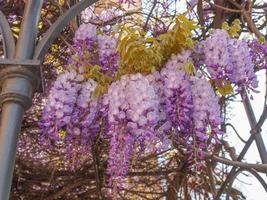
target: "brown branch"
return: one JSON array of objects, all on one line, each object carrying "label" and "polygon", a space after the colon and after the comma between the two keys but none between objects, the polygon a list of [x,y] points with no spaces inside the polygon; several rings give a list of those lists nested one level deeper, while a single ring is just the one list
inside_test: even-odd
[{"label": "brown branch", "polygon": [[151,8],[146,20],[144,27],[144,31],[147,31],[148,23],[150,19],[157,4],[157,0],[154,0],[153,2],[153,6]]},{"label": "brown branch", "polygon": [[101,187],[100,179],[98,163],[99,162],[97,156],[98,158],[98,144],[96,144],[96,146],[95,144],[93,148],[92,146],[93,160],[95,173],[96,179],[96,184],[98,199],[100,200],[104,199],[102,198]]},{"label": "brown branch", "polygon": [[263,36],[257,28],[255,24],[252,19],[251,14],[251,6],[250,6],[247,11],[245,8],[244,8],[239,4],[235,1],[233,0],[226,0],[229,2],[233,5],[238,9],[243,10],[242,15],[242,16],[247,24],[248,29],[253,33],[259,38]]},{"label": "brown branch", "polygon": [[207,170],[208,178],[209,176],[210,185],[209,183],[211,191],[211,192],[213,196],[214,198],[216,194],[215,182],[214,177],[214,175],[212,170],[213,166],[212,168],[212,163],[210,161],[206,161]]},{"label": "brown branch", "polygon": [[[78,180],[75,180],[75,182],[71,182],[71,183],[64,186],[63,186],[61,190],[57,191],[46,198],[43,200],[52,200],[56,199],[78,187],[88,183],[89,181],[89,180],[82,178]],[[89,190],[94,191],[97,189],[94,188]]]},{"label": "brown branch", "polygon": [[232,160],[236,161],[238,157],[236,153],[235,148],[230,146],[230,145],[227,141],[223,140],[225,141],[222,141],[222,143],[225,149],[229,154]]},{"label": "brown branch", "polygon": [[225,11],[232,13],[241,13],[244,11],[242,10],[237,9],[239,10],[236,9],[233,9],[222,6],[215,4],[210,3],[212,4],[210,5],[213,5],[217,8],[219,8]]},{"label": "brown branch", "polygon": [[214,29],[221,28],[223,21],[223,13],[224,15],[223,9],[222,9],[219,7],[218,6],[223,6],[224,4],[224,0],[215,0],[215,4],[217,5],[216,9],[215,10],[215,15],[213,23],[213,27],[216,28]]},{"label": "brown branch", "polygon": [[253,169],[259,172],[266,173],[267,171],[267,164],[259,164],[245,163],[238,161],[233,161],[228,159],[213,155],[214,154],[205,153],[206,157],[213,161],[222,163],[224,164],[233,166],[238,167],[244,169]]}]

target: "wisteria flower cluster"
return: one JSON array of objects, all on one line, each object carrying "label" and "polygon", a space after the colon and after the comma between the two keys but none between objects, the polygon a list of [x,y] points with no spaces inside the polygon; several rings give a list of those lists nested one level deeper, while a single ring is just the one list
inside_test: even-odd
[{"label": "wisteria flower cluster", "polygon": [[[204,157],[204,152],[209,148],[210,144],[219,142],[221,133],[219,128],[221,123],[219,100],[208,81],[200,75],[196,77],[189,77],[188,74],[181,70],[171,68],[167,66],[161,70],[161,74],[163,83],[163,102],[166,114],[166,119],[172,123],[172,126],[175,132],[176,143],[185,147],[190,158],[190,162],[196,160],[201,161]],[[209,139],[211,143],[207,143]]]},{"label": "wisteria flower cluster", "polygon": [[99,129],[99,124],[96,122],[99,116],[98,107],[99,105],[98,100],[93,98],[93,93],[97,84],[93,79],[85,80],[82,75],[78,74],[73,70],[67,71],[59,76],[52,87],[44,109],[42,119],[40,122],[40,127],[44,134],[42,139],[49,138],[53,142],[59,142],[63,141],[65,144],[66,150],[71,151],[76,145],[83,147],[88,150],[89,146],[93,141]]},{"label": "wisteria flower cluster", "polygon": [[[249,88],[257,88],[257,80],[254,70],[254,63],[259,61],[248,47],[247,41],[231,38],[225,30],[215,30],[213,34],[205,40],[199,43],[195,48],[182,50],[178,53],[172,54],[160,68],[150,73],[146,70],[133,73],[120,74],[124,65],[120,66],[120,56],[117,50],[118,38],[114,38],[106,34],[97,34],[97,27],[90,24],[82,24],[75,34],[73,46],[76,52],[70,59],[69,63],[64,72],[58,77],[50,91],[40,124],[43,135],[50,140],[64,143],[69,149],[74,148],[74,144],[90,148],[93,144],[97,134],[101,131],[101,136],[109,142],[109,148],[107,169],[110,179],[110,187],[116,191],[124,181],[125,177],[131,168],[133,159],[140,156],[142,152],[156,152],[163,148],[174,146],[181,147],[188,156],[188,163],[193,165],[204,160],[204,155],[207,150],[212,150],[214,144],[220,142],[221,136],[220,126],[222,122],[219,101],[218,87],[222,87],[226,84],[236,85],[238,92],[242,87]],[[99,78],[101,73],[111,78],[106,91],[97,96],[95,92],[103,80]],[[92,77],[96,65],[101,69]],[[258,51],[264,49],[254,45],[249,45]],[[124,48],[132,48],[126,46],[120,45]]]},{"label": "wisteria flower cluster", "polygon": [[193,109],[192,117],[194,129],[193,141],[193,145],[189,147],[198,147],[196,152],[195,148],[191,150],[191,157],[194,153],[198,153],[196,157],[201,160],[205,157],[203,153],[208,147],[208,140],[213,140],[214,144],[219,143],[222,132],[219,128],[222,121],[220,114],[219,98],[215,94],[209,82],[202,78],[196,77],[193,79],[192,92]]},{"label": "wisteria flower cluster", "polygon": [[89,24],[82,24],[76,32],[74,40],[74,46],[77,53],[74,55],[72,60],[74,64],[77,67],[81,66],[80,70],[83,74],[85,65],[97,65],[101,66],[103,72],[113,75],[118,69],[119,65],[119,56],[116,47],[117,43],[116,39],[108,35],[102,34],[96,34],[96,26]]},{"label": "wisteria flower cluster", "polygon": [[150,143],[155,139],[155,128],[159,120],[159,99],[154,89],[150,84],[148,79],[144,76],[140,74],[134,74],[136,75],[123,76],[120,81],[116,81],[111,85],[107,94],[105,95],[103,103],[107,108],[108,125],[109,123],[108,133],[111,138],[111,144],[109,155],[109,165],[108,169],[112,178],[117,179],[127,174],[133,157],[134,148],[138,143],[141,148]]},{"label": "wisteria flower cluster", "polygon": [[216,29],[210,37],[205,40],[200,42],[196,48],[196,51],[199,53],[197,62],[196,62],[198,66],[205,66],[211,78],[218,86],[223,87],[228,81],[236,86],[239,91],[241,87],[252,88],[250,89],[256,88],[258,83],[256,76],[254,72],[254,66],[252,62],[252,58],[246,41],[233,38],[231,38],[225,30]]},{"label": "wisteria flower cluster", "polygon": [[103,71],[111,75],[118,67],[119,58],[116,49],[116,43],[115,39],[109,36],[101,35],[97,35],[96,26],[89,24],[82,24],[76,32],[75,35],[73,47],[75,49],[76,53],[70,57],[69,63],[64,72],[60,74],[51,89],[43,112],[42,119],[40,122],[40,127],[43,133],[43,141],[47,141],[47,139],[58,143],[62,142],[66,143],[65,148],[70,151],[77,146],[82,146],[89,150],[92,143],[99,130],[99,99],[93,96],[98,85],[96,81],[89,77],[85,76],[87,72],[86,69],[97,65],[101,65]]}]

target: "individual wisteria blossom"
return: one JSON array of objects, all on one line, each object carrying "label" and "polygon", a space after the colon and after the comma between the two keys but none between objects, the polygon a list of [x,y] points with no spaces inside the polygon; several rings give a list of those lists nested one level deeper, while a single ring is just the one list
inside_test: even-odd
[{"label": "individual wisteria blossom", "polygon": [[[108,134],[111,138],[111,141],[109,155],[111,155],[113,159],[109,159],[108,170],[111,177],[111,185],[115,188],[119,186],[116,180],[124,177],[129,170],[134,149],[123,149],[126,148],[134,148],[135,144],[139,145],[140,150],[145,149],[146,145],[152,143],[156,138],[154,131],[159,119],[159,99],[153,87],[149,84],[149,80],[144,76],[140,74],[136,74],[134,75],[124,75],[120,80],[113,83],[112,84],[104,98],[103,102],[106,107],[107,116],[109,125],[108,130]],[[113,162],[121,159],[120,166]],[[127,157],[120,158],[121,154],[127,155]],[[116,144],[121,140],[122,144]],[[120,149],[121,153],[118,153],[118,148]]]},{"label": "individual wisteria blossom", "polygon": [[234,39],[236,38],[231,38],[225,30],[216,29],[210,37],[200,43],[196,48],[196,52],[200,53],[198,59],[196,61],[197,66],[205,65],[209,74],[210,74],[211,78],[217,84],[221,82],[223,86],[228,80],[232,83],[237,86],[237,90],[240,90],[241,87],[244,86],[248,88],[257,88],[257,81],[256,76],[254,72],[254,67],[252,63],[252,58],[247,45],[245,41]]},{"label": "individual wisteria blossom", "polygon": [[104,22],[107,22],[113,19],[118,16],[123,14],[124,13],[120,10],[116,8],[109,8],[111,9],[106,9],[101,12],[99,16],[99,19]]},{"label": "individual wisteria blossom", "polygon": [[79,41],[79,40],[83,41],[89,39],[96,40],[97,31],[96,30],[96,26],[92,24],[88,23],[88,24],[83,23],[85,24],[81,24],[75,33],[74,41]]},{"label": "individual wisteria blossom", "polygon": [[260,42],[256,40],[251,40],[253,41],[249,41],[248,44],[251,50],[252,60],[255,65],[259,70],[262,69],[267,69],[267,42],[261,43]]},{"label": "individual wisteria blossom", "polygon": [[192,51],[190,50],[182,50],[182,52],[181,53],[176,55],[174,54],[172,54],[171,58],[168,60],[165,66],[166,68],[174,70],[174,69],[179,70],[185,70],[185,68],[186,64],[193,63],[192,55]]},{"label": "individual wisteria blossom", "polygon": [[87,7],[81,14],[81,19],[84,23],[88,23],[96,17],[94,11],[94,9],[91,5],[90,7]]},{"label": "individual wisteria blossom", "polygon": [[193,77],[192,93],[193,107],[192,119],[193,117],[194,131],[192,151],[196,151],[199,153],[196,155],[200,160],[204,158],[203,152],[207,151],[208,145],[208,140],[211,139],[211,141],[216,143],[220,141],[220,137],[221,133],[220,129],[220,125],[222,121],[220,114],[219,98],[217,97],[210,84],[206,79],[198,77]]}]

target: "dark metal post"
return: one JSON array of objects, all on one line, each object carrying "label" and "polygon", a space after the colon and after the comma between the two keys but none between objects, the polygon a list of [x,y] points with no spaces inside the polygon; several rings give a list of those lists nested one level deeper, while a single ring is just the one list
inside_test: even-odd
[{"label": "dark metal post", "polygon": [[[9,193],[11,186],[15,161],[16,150],[18,134],[19,134],[21,127],[21,122],[23,117],[24,111],[30,107],[32,95],[39,81],[35,71],[26,67],[20,66],[11,66],[1,70],[0,75],[0,81],[2,86],[2,90],[0,96],[0,102],[2,105],[2,109],[0,125],[0,200],[9,200]],[[19,60],[32,59],[34,53],[40,12],[43,0],[28,0],[26,4],[18,42],[15,51],[15,59]]]}]

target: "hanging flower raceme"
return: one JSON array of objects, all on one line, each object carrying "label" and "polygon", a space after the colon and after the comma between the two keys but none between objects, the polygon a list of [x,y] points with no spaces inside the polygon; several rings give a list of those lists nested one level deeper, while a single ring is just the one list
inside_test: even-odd
[{"label": "hanging flower raceme", "polygon": [[50,91],[44,111],[42,116],[42,120],[40,126],[44,134],[48,134],[50,138],[55,139],[53,140],[60,141],[60,130],[66,127],[70,123],[72,115],[75,105],[78,94],[78,92],[81,88],[80,82],[84,79],[73,70],[60,75],[59,75],[56,81]]},{"label": "hanging flower raceme", "polygon": [[157,137],[164,143],[167,139],[168,141],[169,133],[172,127],[171,123],[168,118],[166,111],[166,106],[164,96],[164,79],[163,81],[161,74],[158,72],[156,71],[152,73],[146,76],[146,77],[149,81],[149,83],[154,89],[156,94],[159,98],[159,121],[157,129],[156,127],[156,133]]},{"label": "hanging flower raceme", "polygon": [[252,61],[252,57],[248,46],[246,41],[244,40],[231,39],[229,42],[229,51],[231,60],[233,67],[233,71],[229,78],[231,82],[238,86],[244,86],[248,88],[256,88],[258,87],[258,83],[256,75],[254,71],[254,66]]},{"label": "hanging flower raceme", "polygon": [[222,121],[220,114],[219,98],[215,94],[210,84],[206,79],[202,78],[194,77],[193,82],[192,89],[193,111],[192,117],[194,126],[193,147],[192,151],[197,151],[198,153],[196,157],[201,160],[204,158],[203,152],[206,151],[210,144],[214,143],[218,143],[220,141],[220,137],[222,133],[220,130],[220,125]]},{"label": "hanging flower raceme", "polygon": [[74,66],[80,73],[85,73],[86,68],[97,65],[101,67],[101,72],[105,73],[111,76],[114,76],[118,69],[119,65],[119,55],[116,49],[117,42],[116,39],[108,35],[102,34],[97,35],[96,30],[96,26],[89,24],[82,24],[78,29],[75,34],[74,43],[73,47],[76,52],[71,58],[69,64]]},{"label": "hanging flower raceme", "polygon": [[91,146],[91,144],[99,130],[99,103],[97,99],[93,97],[94,92],[97,86],[97,84],[94,80],[90,79],[85,82],[81,84],[81,89],[79,90],[79,94],[77,97],[76,101],[76,105],[74,108],[72,115],[70,124],[67,127],[67,132],[70,132],[74,134],[67,134],[66,136],[66,140],[70,142],[76,139],[77,138],[79,138],[78,143],[78,144],[87,145]]},{"label": "hanging flower raceme", "polygon": [[96,26],[95,26],[91,24],[81,24],[80,26],[75,33],[75,36],[73,42],[74,42],[73,46],[74,54],[70,56],[69,61],[69,65],[72,65],[74,69],[78,71],[80,73],[85,73],[85,66],[90,65],[95,65],[99,63],[97,53],[96,47],[97,37]]},{"label": "hanging flower raceme", "polygon": [[185,134],[190,134],[192,126],[192,118],[191,120],[192,112],[192,104],[191,83],[187,75],[184,71],[173,69],[167,67],[161,70],[161,77],[163,81],[163,95],[165,111],[167,116],[168,121],[171,121],[176,130]]},{"label": "hanging flower raceme", "polygon": [[232,83],[240,90],[241,87],[244,86],[252,89],[257,87],[257,81],[256,76],[253,70],[252,58],[250,54],[249,49],[245,41],[235,39],[230,37],[226,31],[218,29],[216,29],[212,35],[205,40],[199,43],[199,44],[196,48],[196,52],[198,52],[198,57],[196,60],[196,65],[200,67],[202,66],[206,66],[208,72],[215,84],[219,88],[223,88],[227,86]]},{"label": "hanging flower raceme", "polygon": [[137,149],[134,149],[135,145],[139,145],[139,148],[144,149],[147,143],[152,143],[156,138],[154,130],[159,120],[159,99],[153,87],[149,84],[149,80],[144,76],[140,74],[136,74],[134,75],[130,75],[122,76],[120,80],[113,83],[110,87],[108,92],[105,96],[103,101],[106,108],[109,126],[108,129],[108,134],[111,138],[111,143],[110,145],[108,170],[111,177],[111,184],[116,187],[121,183],[119,180],[124,177],[130,168],[133,157],[133,152]]},{"label": "hanging flower raceme", "polygon": [[74,141],[79,145],[87,145],[91,143],[99,129],[98,121],[99,111],[97,100],[93,98],[93,93],[97,85],[95,81],[91,80],[85,80],[82,75],[78,74],[74,71],[66,71],[65,73],[61,74],[55,82],[48,97],[47,104],[45,105],[43,115],[40,124],[41,129],[45,137],[57,142],[65,141],[67,146],[69,145],[73,145]]},{"label": "hanging flower raceme", "polygon": [[174,130],[175,136],[175,143],[186,150],[186,152],[189,156],[189,160],[194,165],[200,163],[204,158],[203,153],[215,143],[219,142],[221,133],[219,128],[221,122],[219,100],[212,88],[210,83],[204,78],[190,77],[185,68],[191,60],[189,51],[184,51],[178,56],[172,56],[166,65],[166,67],[161,70],[161,77],[163,84],[162,97],[165,110],[168,121],[170,121]]},{"label": "hanging flower raceme", "polygon": [[119,67],[119,55],[116,49],[117,41],[109,36],[105,35],[98,35],[98,49],[100,65],[101,65],[103,72],[108,73],[112,75],[114,75],[117,71]]}]

